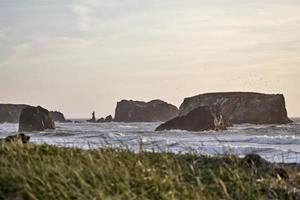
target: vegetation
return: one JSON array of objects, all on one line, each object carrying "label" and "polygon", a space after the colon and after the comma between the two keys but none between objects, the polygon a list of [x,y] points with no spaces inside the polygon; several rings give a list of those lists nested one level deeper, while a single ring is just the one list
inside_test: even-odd
[{"label": "vegetation", "polygon": [[169,153],[149,153],[143,152],[136,154],[126,150],[103,149],[99,150],[84,150],[73,148],[64,148],[47,145],[8,143],[0,142],[0,199],[99,199],[185,199],[288,199],[299,199],[300,175],[296,168],[286,166],[284,170],[288,173],[289,178],[284,178],[275,173],[273,169],[255,165],[250,165],[243,160],[233,156],[208,157],[191,154],[177,155]]}]

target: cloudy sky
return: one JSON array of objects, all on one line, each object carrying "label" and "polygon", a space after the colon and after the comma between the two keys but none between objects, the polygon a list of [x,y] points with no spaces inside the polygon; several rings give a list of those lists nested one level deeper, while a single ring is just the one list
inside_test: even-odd
[{"label": "cloudy sky", "polygon": [[150,100],[159,98],[179,106],[185,97],[207,92],[224,91],[254,91],[270,93],[281,93],[285,95],[290,116],[300,116],[299,100],[300,96],[300,0],[122,0],[0,0],[0,103],[26,103],[34,105],[41,105],[51,110],[60,110],[68,117],[89,117],[92,111],[96,111],[98,117],[113,114],[117,101],[124,99]]}]

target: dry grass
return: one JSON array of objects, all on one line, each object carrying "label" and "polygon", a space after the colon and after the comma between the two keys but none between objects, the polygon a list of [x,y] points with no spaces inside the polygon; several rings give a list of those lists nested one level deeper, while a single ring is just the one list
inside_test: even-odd
[{"label": "dry grass", "polygon": [[45,200],[56,199],[146,199],[232,199],[299,199],[300,175],[296,169],[289,167],[285,169],[289,175],[290,179],[282,179],[271,169],[245,165],[243,161],[235,156],[211,157],[198,156],[194,154],[177,155],[169,153],[148,153],[144,152],[136,154],[126,150],[105,149],[88,151],[74,148],[64,148],[47,145],[23,144],[14,144],[0,143],[0,199],[41,199]]}]

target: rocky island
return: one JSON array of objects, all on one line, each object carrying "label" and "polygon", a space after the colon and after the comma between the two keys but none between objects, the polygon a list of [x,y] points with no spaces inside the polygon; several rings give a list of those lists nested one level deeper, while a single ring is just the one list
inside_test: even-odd
[{"label": "rocky island", "polygon": [[149,102],[137,101],[130,100],[130,101],[127,100],[123,100],[119,102],[118,101],[115,113],[115,117],[114,121],[117,122],[153,122],[166,121],[178,116],[178,109],[176,106],[172,105],[160,100],[153,100]]},{"label": "rocky island", "polygon": [[[19,122],[21,111],[31,105],[21,104],[0,104],[0,123],[19,123]],[[70,120],[66,120],[64,114],[58,111],[51,111],[50,114],[51,118],[56,122],[60,122],[64,123],[67,122],[71,122]]]},{"label": "rocky island", "polygon": [[180,107],[179,115],[182,116],[186,115],[193,110],[201,106],[210,106],[214,105],[219,107],[222,114],[230,123],[235,124],[247,123],[256,124],[286,124],[292,122],[288,117],[285,102],[285,97],[281,94],[267,94],[248,92],[227,92],[223,93],[210,93],[202,94],[197,96],[186,98],[184,100]]},{"label": "rocky island", "polygon": [[19,131],[29,131],[27,132],[34,131],[43,131],[46,129],[55,129],[55,124],[52,118],[51,117],[50,112],[46,109],[39,106],[38,107],[28,106],[21,111],[21,113],[19,121]]},{"label": "rocky island", "polygon": [[63,113],[62,113],[58,111],[50,111],[50,113],[49,113],[52,119],[56,122],[60,122],[62,123],[69,122],[71,121],[67,120],[66,119]]}]

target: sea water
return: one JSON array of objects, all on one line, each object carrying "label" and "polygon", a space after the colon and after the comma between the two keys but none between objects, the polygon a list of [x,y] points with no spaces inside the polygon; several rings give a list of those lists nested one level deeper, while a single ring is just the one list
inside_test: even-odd
[{"label": "sea water", "polygon": [[[260,155],[271,162],[300,163],[300,119],[294,119],[294,123],[286,125],[257,125],[247,124],[235,125],[227,130],[219,132],[212,131],[192,132],[177,130],[158,132],[154,131],[161,123],[89,123],[85,122],[79,123],[56,123],[56,130],[47,130],[43,132],[25,133],[31,137],[31,142],[39,144],[45,143],[59,146],[72,147],[77,147],[85,149],[91,149],[104,147],[121,148],[126,148],[136,152],[143,150],[146,151],[182,153],[192,152],[205,155],[234,154],[239,156],[243,156],[250,153],[256,153]],[[0,124],[0,138],[3,138],[18,131],[18,124],[9,124]]]}]

